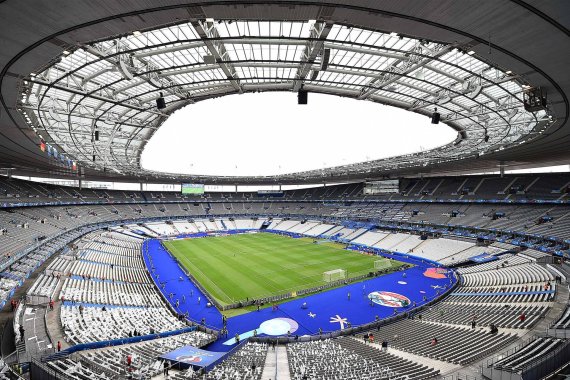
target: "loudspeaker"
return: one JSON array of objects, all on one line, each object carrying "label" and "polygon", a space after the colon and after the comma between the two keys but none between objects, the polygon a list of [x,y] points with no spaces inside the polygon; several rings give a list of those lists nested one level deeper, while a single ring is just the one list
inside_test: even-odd
[{"label": "loudspeaker", "polygon": [[162,93],[160,93],[160,97],[156,99],[156,105],[158,110],[166,108],[165,98],[164,100]]},{"label": "loudspeaker", "polygon": [[438,124],[440,120],[440,113],[436,112],[435,111],[432,115],[431,122],[433,124]]},{"label": "loudspeaker", "polygon": [[99,141],[99,131],[97,130],[95,130],[94,135],[94,139],[95,141]]},{"label": "loudspeaker", "polygon": [[215,56],[211,55],[204,55],[203,58],[204,63],[207,64],[214,64],[216,63],[216,59]]},{"label": "loudspeaker", "polygon": [[308,92],[304,90],[299,90],[298,93],[298,104],[302,104],[304,105],[308,104]]}]

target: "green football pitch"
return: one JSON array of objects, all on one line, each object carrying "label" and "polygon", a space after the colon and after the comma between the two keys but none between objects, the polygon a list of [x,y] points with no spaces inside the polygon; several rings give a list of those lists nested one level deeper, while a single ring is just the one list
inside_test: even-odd
[{"label": "green football pitch", "polygon": [[[329,242],[314,244],[312,239],[306,238],[297,239],[268,233],[258,233],[165,241],[165,246],[206,290],[214,298],[222,305],[232,304],[247,299],[257,299],[324,285],[323,272],[338,269],[346,269],[348,279],[374,271],[374,262],[381,259],[380,257],[367,255],[343,249],[342,245]],[[395,269],[400,266],[401,262],[384,259]]]}]

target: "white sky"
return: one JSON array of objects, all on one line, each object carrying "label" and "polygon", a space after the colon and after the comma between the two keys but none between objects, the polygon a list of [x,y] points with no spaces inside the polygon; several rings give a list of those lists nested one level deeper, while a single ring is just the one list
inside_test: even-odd
[{"label": "white sky", "polygon": [[313,93],[309,93],[308,105],[297,105],[297,93],[289,92],[233,95],[204,101],[186,107],[171,115],[146,146],[142,155],[142,166],[146,169],[182,174],[244,176],[275,175],[352,163],[415,152],[440,146],[455,139],[457,133],[444,124],[432,125],[427,117],[393,107],[383,106],[376,103]]}]

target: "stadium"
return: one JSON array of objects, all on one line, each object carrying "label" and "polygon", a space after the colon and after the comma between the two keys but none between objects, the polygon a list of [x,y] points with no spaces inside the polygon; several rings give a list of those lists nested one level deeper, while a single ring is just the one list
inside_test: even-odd
[{"label": "stadium", "polygon": [[0,0],[0,379],[98,379],[397,380],[562,379],[570,376],[570,128],[569,120],[570,4],[562,0],[311,1],[287,0],[122,1]]}]

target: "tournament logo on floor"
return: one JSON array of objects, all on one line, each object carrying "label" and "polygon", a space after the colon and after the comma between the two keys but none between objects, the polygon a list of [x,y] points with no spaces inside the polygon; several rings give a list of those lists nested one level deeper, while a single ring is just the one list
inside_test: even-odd
[{"label": "tournament logo on floor", "polygon": [[369,294],[368,297],[371,301],[379,305],[383,306],[396,308],[403,307],[407,307],[411,303],[409,299],[405,296],[396,293],[384,291],[376,291]]},{"label": "tournament logo on floor", "polygon": [[447,278],[447,270],[442,268],[438,268],[432,267],[434,268],[429,268],[422,274],[426,277],[436,279],[443,279]]},{"label": "tournament logo on floor", "polygon": [[206,366],[214,362],[222,357],[226,353],[222,352],[215,352],[203,350],[196,347],[190,346],[185,346],[164,354],[160,356],[160,358],[172,361],[184,363],[193,365],[198,366]]},{"label": "tournament logo on floor", "polygon": [[198,354],[199,355],[187,355],[177,356],[176,359],[177,361],[190,364],[196,363],[200,363],[202,361],[202,357]]}]

